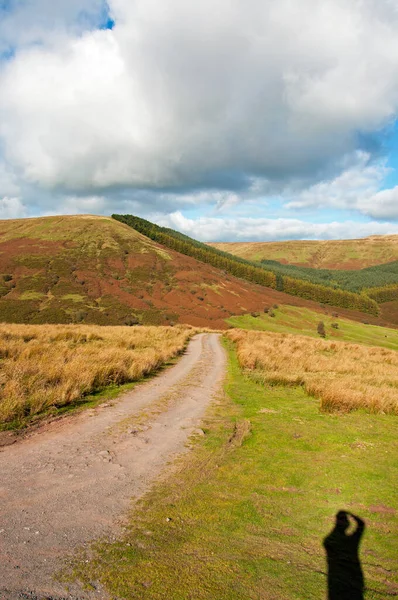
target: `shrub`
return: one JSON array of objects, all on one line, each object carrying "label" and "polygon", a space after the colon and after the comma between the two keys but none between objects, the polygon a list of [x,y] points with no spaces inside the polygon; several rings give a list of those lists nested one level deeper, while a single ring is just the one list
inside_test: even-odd
[{"label": "shrub", "polygon": [[272,310],[270,310],[268,314],[269,314],[270,317],[275,317],[275,312]]},{"label": "shrub", "polygon": [[251,316],[255,318],[258,318],[260,315],[260,313],[256,312],[251,312]]},{"label": "shrub", "polygon": [[320,321],[317,326],[317,332],[320,336],[321,337],[325,338],[326,336],[325,326],[323,321]]},{"label": "shrub", "polygon": [[274,309],[278,309],[279,308],[278,304],[274,304],[273,307]]},{"label": "shrub", "polygon": [[4,282],[8,282],[12,280],[13,279],[12,275],[8,274],[4,274],[6,275],[3,275],[3,278]]},{"label": "shrub", "polygon": [[337,312],[332,312],[332,317],[334,318],[338,318],[339,316]]},{"label": "shrub", "polygon": [[73,313],[72,314],[72,319],[73,323],[82,323],[85,319],[87,315],[87,312],[83,310],[78,310]]},{"label": "shrub", "polygon": [[270,309],[268,308],[270,307],[264,307],[263,311],[266,315],[268,313]]},{"label": "shrub", "polygon": [[139,320],[137,316],[133,315],[131,316],[126,318],[125,321],[125,325],[128,326],[134,326],[139,324]]},{"label": "shrub", "polygon": [[339,329],[339,324],[335,322],[331,324],[331,327],[334,329]]}]

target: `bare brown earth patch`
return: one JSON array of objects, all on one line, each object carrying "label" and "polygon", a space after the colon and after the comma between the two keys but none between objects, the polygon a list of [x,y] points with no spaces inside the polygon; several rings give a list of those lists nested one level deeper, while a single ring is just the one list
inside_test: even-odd
[{"label": "bare brown earth patch", "polygon": [[396,513],[396,509],[391,507],[389,507],[383,504],[378,504],[380,505],[373,505],[369,507],[369,511],[373,513],[382,514],[390,514],[395,515]]}]

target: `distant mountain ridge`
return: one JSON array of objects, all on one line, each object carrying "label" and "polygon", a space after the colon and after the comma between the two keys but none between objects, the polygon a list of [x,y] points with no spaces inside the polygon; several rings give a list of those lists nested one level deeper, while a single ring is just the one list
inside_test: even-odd
[{"label": "distant mountain ridge", "polygon": [[398,260],[398,235],[387,235],[385,236],[371,236],[363,238],[344,240],[330,240],[322,241],[298,240],[275,242],[212,242],[207,244],[213,247],[249,260],[259,261],[264,260],[275,260],[281,263],[315,268],[351,270],[364,268]]}]

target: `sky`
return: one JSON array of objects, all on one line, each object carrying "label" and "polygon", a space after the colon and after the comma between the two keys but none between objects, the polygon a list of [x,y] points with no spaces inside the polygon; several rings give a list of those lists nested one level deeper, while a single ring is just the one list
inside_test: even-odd
[{"label": "sky", "polygon": [[295,239],[334,239],[398,233],[398,0],[162,0],[0,0],[0,219],[59,214],[136,214],[205,241],[261,241]]}]

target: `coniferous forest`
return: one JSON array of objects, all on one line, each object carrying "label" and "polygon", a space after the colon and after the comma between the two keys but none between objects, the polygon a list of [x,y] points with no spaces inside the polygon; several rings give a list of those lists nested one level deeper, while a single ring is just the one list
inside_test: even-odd
[{"label": "coniferous forest", "polygon": [[138,216],[113,214],[113,218],[133,228],[153,240],[169,248],[225,271],[236,277],[296,296],[334,306],[356,310],[375,315],[379,313],[378,302],[398,298],[398,286],[392,285],[398,282],[398,262],[356,271],[344,271],[320,270],[283,265],[275,261],[264,261],[257,263],[240,258],[207,245],[172,229],[159,226]]}]

